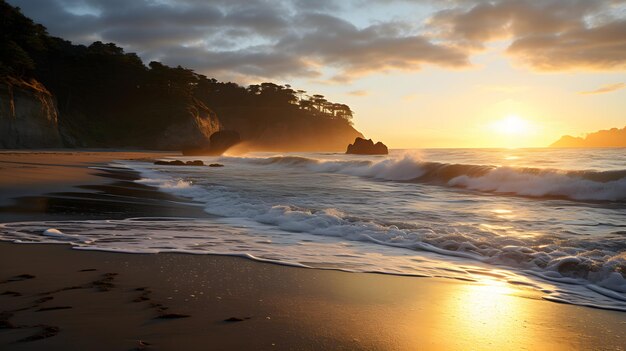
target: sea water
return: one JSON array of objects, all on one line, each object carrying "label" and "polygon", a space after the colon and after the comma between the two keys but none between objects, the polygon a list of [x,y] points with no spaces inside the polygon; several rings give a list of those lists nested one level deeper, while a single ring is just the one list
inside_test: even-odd
[{"label": "sea water", "polygon": [[215,218],[131,218],[124,220],[105,220],[7,223],[0,228],[1,238],[21,242],[69,242],[77,248],[133,252],[175,252],[234,255],[295,266],[405,275],[445,277],[470,281],[494,280],[538,290],[548,300],[626,311],[626,149],[453,149],[393,150],[386,156],[360,156],[337,153],[252,153],[241,156],[197,157],[207,163],[222,163],[224,168],[157,166],[147,162],[123,161],[114,164],[139,171],[143,178],[137,181],[189,199]]}]

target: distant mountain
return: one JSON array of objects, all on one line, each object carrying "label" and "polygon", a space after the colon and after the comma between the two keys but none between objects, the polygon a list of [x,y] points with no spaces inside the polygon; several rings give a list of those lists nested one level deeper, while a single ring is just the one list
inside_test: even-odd
[{"label": "distant mountain", "polygon": [[178,150],[188,147],[207,147],[212,134],[225,130],[237,132],[249,149],[286,151],[305,150],[328,150],[343,151],[348,144],[361,135],[352,125],[353,112],[348,105],[329,101],[324,96],[293,89],[288,85],[265,83],[246,87],[230,82],[221,82],[180,66],[172,67],[153,61],[146,66],[135,53],[128,53],[113,43],[95,42],[88,46],[80,45],[49,35],[44,27],[23,15],[19,9],[0,0],[0,129],[0,148],[79,147],[120,148],[140,148]]},{"label": "distant mountain", "polygon": [[580,137],[574,137],[567,135],[564,136],[554,143],[549,146],[552,147],[626,147],[626,127],[621,129],[615,128],[608,130],[602,130],[592,133],[587,134],[584,138]]}]

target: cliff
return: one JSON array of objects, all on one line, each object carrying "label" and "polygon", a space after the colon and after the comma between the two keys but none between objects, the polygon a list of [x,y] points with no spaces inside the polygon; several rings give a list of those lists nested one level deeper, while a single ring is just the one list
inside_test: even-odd
[{"label": "cliff", "polygon": [[91,103],[83,103],[91,101],[88,96],[77,95],[76,102],[67,103],[60,110],[59,122],[67,145],[78,147],[99,148],[139,148],[161,150],[180,150],[189,145],[203,144],[208,142],[210,135],[222,128],[217,115],[203,103],[191,97],[166,96],[150,93],[132,97],[130,103],[116,94],[112,97]]},{"label": "cliff", "polygon": [[154,61],[146,65],[136,53],[128,53],[113,43],[95,42],[88,46],[75,44],[48,34],[45,28],[26,17],[16,8],[0,0],[0,9],[3,19],[0,23],[0,77],[23,77],[21,81],[38,82],[21,84],[19,89],[5,88],[3,123],[0,128],[3,138],[3,147],[44,147],[61,146],[61,136],[66,147],[135,148],[178,150],[185,148],[204,148],[210,142],[209,136],[217,131],[226,130],[240,133],[243,142],[257,150],[340,150],[361,134],[352,127],[353,112],[347,105],[330,101],[318,94],[308,95],[287,85],[267,83],[245,87],[231,82],[221,82],[180,66],[172,67]]},{"label": "cliff", "polygon": [[5,77],[0,80],[0,147],[5,148],[54,148],[63,146],[58,126],[58,112],[52,95],[42,84],[35,80],[26,81],[10,77]]},{"label": "cliff", "polygon": [[[155,145],[156,148],[163,149],[172,149],[181,150],[190,145],[197,145],[206,144],[212,134],[222,129],[219,119],[215,113],[201,102],[193,98],[186,107],[187,118],[182,118],[180,122],[171,125],[164,130],[162,139]],[[181,111],[182,115],[186,113]]]},{"label": "cliff", "polygon": [[592,133],[587,134],[584,138],[580,137],[574,137],[567,135],[563,136],[557,141],[550,145],[550,147],[559,147],[563,148],[572,147],[626,147],[626,127],[621,129],[615,128],[608,130],[602,130]]}]

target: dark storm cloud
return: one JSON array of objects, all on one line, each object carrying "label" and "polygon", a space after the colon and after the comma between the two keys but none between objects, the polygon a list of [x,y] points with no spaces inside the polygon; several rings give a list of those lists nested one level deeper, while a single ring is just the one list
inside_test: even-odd
[{"label": "dark storm cloud", "polygon": [[[624,1],[612,0],[514,0],[479,1],[463,0],[434,1],[430,0],[347,0],[342,2],[327,0],[181,0],[8,0],[13,4],[21,7],[24,13],[47,26],[52,34],[85,44],[94,40],[111,41],[137,53],[146,60],[158,59],[167,64],[188,66],[208,75],[219,77],[252,76],[261,78],[322,77],[322,67],[336,73],[332,80],[345,81],[374,72],[401,70],[418,70],[426,64],[446,67],[465,67],[470,65],[469,56],[492,40],[507,39],[512,41],[506,53],[523,63],[538,70],[557,70],[581,67],[604,69],[623,67],[625,62],[623,12],[615,16],[609,9]],[[360,26],[340,17],[345,11],[373,6],[410,6],[417,3],[439,8],[427,23],[412,23],[411,19],[377,18],[375,22]]]}]

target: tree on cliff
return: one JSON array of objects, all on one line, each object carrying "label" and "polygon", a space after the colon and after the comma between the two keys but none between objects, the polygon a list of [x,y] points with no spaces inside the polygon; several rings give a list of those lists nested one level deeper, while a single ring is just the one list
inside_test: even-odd
[{"label": "tree on cliff", "polygon": [[35,23],[30,19],[22,15],[18,8],[14,8],[3,1],[0,1],[0,35],[0,75],[4,76],[11,75],[22,78],[30,78],[34,72],[35,67],[35,63],[31,55],[46,49],[45,48],[45,40],[48,36],[45,27]]},{"label": "tree on cliff", "polygon": [[243,139],[255,139],[268,135],[268,129],[292,130],[291,135],[295,138],[298,131],[313,134],[317,125],[323,131],[312,136],[322,140],[332,134],[345,134],[345,142],[338,139],[337,144],[341,148],[360,134],[351,127],[352,112],[347,105],[330,102],[320,95],[304,96],[304,92],[270,82],[244,87],[232,82],[221,82],[180,66],[172,67],[153,61],[147,67],[135,53],[128,53],[113,43],[95,42],[89,46],[75,45],[68,41],[48,35],[45,28],[24,16],[19,10],[0,0],[0,11],[3,19],[0,24],[0,74],[34,78],[42,82],[56,97],[61,125],[83,146],[127,146],[158,147],[155,137],[173,125],[188,123],[191,114],[215,115],[211,110],[217,112],[220,124],[225,128],[241,131]]}]

